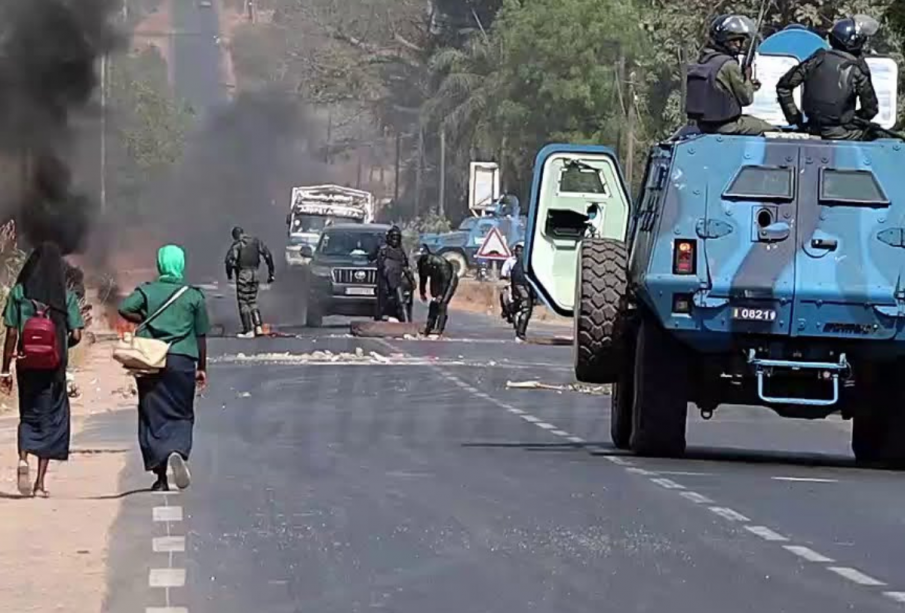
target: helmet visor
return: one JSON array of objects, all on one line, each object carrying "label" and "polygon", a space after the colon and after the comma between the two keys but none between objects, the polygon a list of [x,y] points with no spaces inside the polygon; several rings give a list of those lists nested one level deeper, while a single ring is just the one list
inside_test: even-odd
[{"label": "helmet visor", "polygon": [[853,20],[855,24],[855,32],[860,35],[868,37],[874,36],[878,31],[880,27],[880,23],[872,17],[867,15],[860,14],[854,16]]}]

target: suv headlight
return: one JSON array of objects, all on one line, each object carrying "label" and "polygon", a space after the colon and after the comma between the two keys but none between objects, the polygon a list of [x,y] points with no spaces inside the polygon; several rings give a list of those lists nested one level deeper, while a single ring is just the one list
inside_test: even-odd
[{"label": "suv headlight", "polygon": [[323,277],[327,278],[331,277],[331,267],[317,265],[311,267],[312,274],[319,277]]}]

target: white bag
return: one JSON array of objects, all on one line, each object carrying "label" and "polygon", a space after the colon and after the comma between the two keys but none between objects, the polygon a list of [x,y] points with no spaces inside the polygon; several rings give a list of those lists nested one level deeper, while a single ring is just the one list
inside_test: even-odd
[{"label": "white bag", "polygon": [[170,347],[170,343],[155,339],[137,337],[137,333],[144,328],[170,306],[190,288],[188,286],[184,286],[178,290],[156,311],[149,317],[136,329],[134,334],[128,334],[124,336],[123,340],[119,341],[113,351],[113,358],[137,376],[157,373],[165,368],[167,356]]}]

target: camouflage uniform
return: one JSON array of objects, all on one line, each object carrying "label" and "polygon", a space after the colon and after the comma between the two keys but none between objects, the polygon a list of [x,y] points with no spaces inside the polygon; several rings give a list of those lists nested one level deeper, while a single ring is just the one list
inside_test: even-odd
[{"label": "camouflage uniform", "polygon": [[274,264],[271,252],[260,239],[246,235],[242,232],[238,234],[234,232],[234,240],[227,254],[225,262],[227,276],[230,280],[235,272],[236,278],[237,299],[243,330],[243,335],[258,334],[263,334],[263,325],[257,302],[257,298],[259,287],[258,270],[262,257],[268,268],[268,282],[273,282],[274,276]]}]

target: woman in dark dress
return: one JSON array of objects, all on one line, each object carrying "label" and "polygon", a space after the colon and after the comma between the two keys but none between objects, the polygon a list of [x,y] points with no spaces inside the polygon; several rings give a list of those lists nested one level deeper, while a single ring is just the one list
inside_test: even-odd
[{"label": "woman in dark dress", "polygon": [[[20,417],[18,432],[19,463],[18,472],[18,488],[23,495],[49,496],[45,487],[45,478],[50,460],[68,461],[70,441],[70,407],[66,384],[66,373],[68,348],[76,345],[81,339],[81,330],[84,326],[76,296],[67,290],[64,272],[64,263],[59,246],[46,241],[32,252],[24,265],[8,298],[4,314],[4,322],[7,328],[0,379],[0,390],[9,395],[12,389],[11,361],[21,345],[19,341],[25,323],[37,312],[36,302],[39,308],[46,307],[56,332],[60,358],[57,368],[53,370],[32,370],[19,366],[16,370]],[[30,480],[28,458],[29,454],[38,457],[37,475],[33,488]]]},{"label": "woman in dark dress", "polygon": [[183,490],[190,485],[190,474],[187,464],[192,448],[196,383],[202,390],[206,384],[206,335],[210,327],[205,299],[201,291],[186,284],[184,280],[185,256],[182,249],[174,245],[166,245],[158,251],[158,280],[140,286],[120,304],[119,313],[126,320],[140,325],[181,290],[177,298],[136,334],[141,337],[158,339],[170,344],[165,368],[159,374],[138,376],[139,416],[138,438],[146,470],[158,476],[151,489],[157,491],[168,491],[167,466],[171,468],[176,486]]}]

